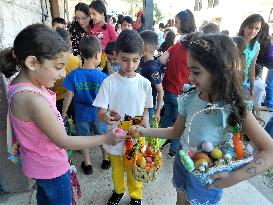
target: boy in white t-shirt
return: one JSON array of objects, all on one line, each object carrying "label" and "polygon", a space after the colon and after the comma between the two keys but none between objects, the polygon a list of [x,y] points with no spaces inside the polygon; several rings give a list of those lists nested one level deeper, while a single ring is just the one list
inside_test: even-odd
[{"label": "boy in white t-shirt", "polygon": [[[130,30],[123,30],[117,38],[115,53],[117,60],[120,65],[120,70],[106,78],[103,82],[98,94],[92,105],[99,107],[98,115],[99,119],[109,124],[109,129],[118,125],[108,113],[114,112],[119,114],[122,120],[126,114],[133,117],[136,116],[143,116],[142,126],[149,127],[149,119],[148,108],[153,108],[152,94],[152,90],[150,81],[135,72],[139,64],[141,56],[143,55],[144,48],[144,44],[142,39],[136,31]],[[114,190],[112,195],[108,201],[107,205],[117,205],[125,192],[126,186],[126,181],[124,177],[124,171],[127,175],[127,183],[129,194],[131,198],[130,205],[140,205],[142,196],[142,183],[136,180],[132,174],[132,169],[125,166],[122,156],[124,152],[124,141],[114,146],[104,146],[109,155],[112,168],[112,178],[114,186]]]}]

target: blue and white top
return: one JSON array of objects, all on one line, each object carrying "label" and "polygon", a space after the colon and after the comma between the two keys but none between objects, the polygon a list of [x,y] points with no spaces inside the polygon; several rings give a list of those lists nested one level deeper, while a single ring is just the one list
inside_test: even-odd
[{"label": "blue and white top", "polygon": [[257,53],[260,49],[260,45],[258,41],[256,41],[254,45],[252,51],[250,48],[250,44],[248,43],[247,42],[246,47],[244,51],[246,61],[245,74],[245,79],[243,83],[244,86],[248,85],[248,75],[250,66],[252,61]]}]

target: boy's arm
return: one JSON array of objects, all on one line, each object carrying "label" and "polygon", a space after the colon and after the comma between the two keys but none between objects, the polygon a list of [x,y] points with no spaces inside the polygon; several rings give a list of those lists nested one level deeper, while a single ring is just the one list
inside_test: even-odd
[{"label": "boy's arm", "polygon": [[143,118],[142,125],[147,128],[149,128],[150,127],[149,122],[149,113],[148,108],[144,108]]},{"label": "boy's arm", "polygon": [[108,124],[108,125],[112,125],[116,122],[114,121],[118,121],[120,118],[119,119],[115,119],[115,117],[110,115],[114,114],[112,115],[117,114],[119,113],[114,112],[112,111],[109,115],[106,109],[100,107],[97,114],[98,119]]},{"label": "boy's arm", "polygon": [[67,90],[63,101],[62,114],[63,120],[67,115],[67,111],[71,103],[72,99],[74,95],[74,93],[72,91],[68,90]]},{"label": "boy's arm", "polygon": [[163,104],[163,100],[164,92],[163,87],[161,82],[160,84],[156,84],[155,87],[157,91],[157,103],[155,115],[155,121],[159,122],[160,120],[160,114]]}]

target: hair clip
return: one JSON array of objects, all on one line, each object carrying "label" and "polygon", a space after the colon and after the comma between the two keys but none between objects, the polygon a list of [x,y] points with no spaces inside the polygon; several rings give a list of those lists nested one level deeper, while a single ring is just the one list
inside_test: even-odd
[{"label": "hair clip", "polygon": [[211,43],[208,41],[204,39],[197,39],[197,40],[192,42],[192,44],[198,45],[200,47],[208,52],[212,51],[211,50]]}]

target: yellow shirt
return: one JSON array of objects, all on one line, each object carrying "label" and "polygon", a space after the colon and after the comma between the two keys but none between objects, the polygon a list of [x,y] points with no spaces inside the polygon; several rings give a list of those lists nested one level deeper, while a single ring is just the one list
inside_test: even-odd
[{"label": "yellow shirt", "polygon": [[[81,66],[81,60],[79,56],[75,56],[72,54],[70,54],[68,60],[66,64],[65,71],[66,69],[66,75],[67,75],[73,70]],[[53,91],[55,92],[57,96],[57,100],[60,100],[64,98],[66,91],[66,89],[61,85],[64,79],[60,79],[55,82]]]}]

